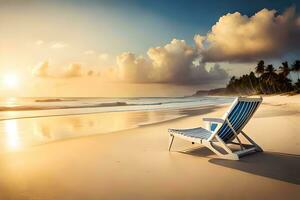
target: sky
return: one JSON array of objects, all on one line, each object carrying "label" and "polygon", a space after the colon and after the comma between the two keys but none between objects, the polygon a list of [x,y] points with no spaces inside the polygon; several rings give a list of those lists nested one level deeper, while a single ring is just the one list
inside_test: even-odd
[{"label": "sky", "polygon": [[282,61],[287,60],[291,63],[300,57],[300,35],[299,1],[266,1],[262,0],[246,1],[229,0],[225,1],[216,0],[204,1],[199,0],[157,1],[118,1],[114,0],[106,1],[87,0],[83,1],[75,0],[46,1],[26,0],[0,0],[0,91],[2,96],[178,96],[189,95],[200,89],[209,89],[225,86],[231,76],[239,76],[253,70],[257,62],[261,59],[278,67]]}]

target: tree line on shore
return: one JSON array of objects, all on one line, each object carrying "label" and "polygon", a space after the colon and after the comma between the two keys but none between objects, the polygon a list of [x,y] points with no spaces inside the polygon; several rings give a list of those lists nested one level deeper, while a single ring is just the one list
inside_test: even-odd
[{"label": "tree line on shore", "polygon": [[[266,65],[264,61],[260,60],[255,68],[255,72],[251,72],[238,78],[234,76],[232,77],[227,85],[226,89],[226,93],[231,93],[251,95],[256,94],[268,94],[293,93],[300,93],[300,80],[299,76],[300,70],[300,60],[295,60],[293,64],[291,65],[286,61],[281,64],[276,70],[272,64]],[[297,73],[298,78],[295,83],[292,82],[291,77],[291,72]]]}]

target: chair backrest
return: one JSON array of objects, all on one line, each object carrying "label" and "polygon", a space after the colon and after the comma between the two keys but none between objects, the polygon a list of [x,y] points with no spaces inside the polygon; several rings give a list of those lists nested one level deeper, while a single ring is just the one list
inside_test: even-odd
[{"label": "chair backrest", "polygon": [[[233,128],[237,134],[239,134],[243,128],[248,122],[251,118],[259,106],[262,101],[262,98],[253,98],[237,97],[227,112],[224,114],[223,119],[227,118]],[[227,122],[224,122],[218,130],[215,131],[219,132],[217,134],[224,142],[228,142],[232,141],[235,137],[235,135],[231,128],[229,126]]]}]

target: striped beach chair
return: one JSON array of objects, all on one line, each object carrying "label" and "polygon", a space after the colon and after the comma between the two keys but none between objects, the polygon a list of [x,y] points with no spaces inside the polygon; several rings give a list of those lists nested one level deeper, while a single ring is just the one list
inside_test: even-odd
[{"label": "striped beach chair", "polygon": [[[193,143],[198,143],[203,145],[207,147],[212,151],[219,156],[224,159],[237,160],[242,156],[255,152],[261,152],[262,150],[243,130],[244,126],[246,125],[253,115],[258,108],[262,101],[262,98],[253,98],[237,97],[232,104],[228,111],[224,114],[222,118],[203,118],[203,121],[206,122],[206,128],[201,128],[201,127],[189,129],[168,129],[170,137],[169,152],[173,143],[174,137],[178,137],[184,139]],[[239,145],[240,150],[234,151],[229,148],[228,144],[232,144]],[[242,135],[250,144],[243,144],[240,139],[238,135]],[[222,148],[223,150],[219,149]]]}]

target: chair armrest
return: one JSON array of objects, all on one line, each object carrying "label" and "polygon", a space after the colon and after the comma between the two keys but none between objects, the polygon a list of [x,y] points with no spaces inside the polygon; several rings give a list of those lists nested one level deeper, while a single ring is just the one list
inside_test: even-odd
[{"label": "chair armrest", "polygon": [[223,123],[226,121],[220,118],[203,118],[203,121],[215,123]]}]

